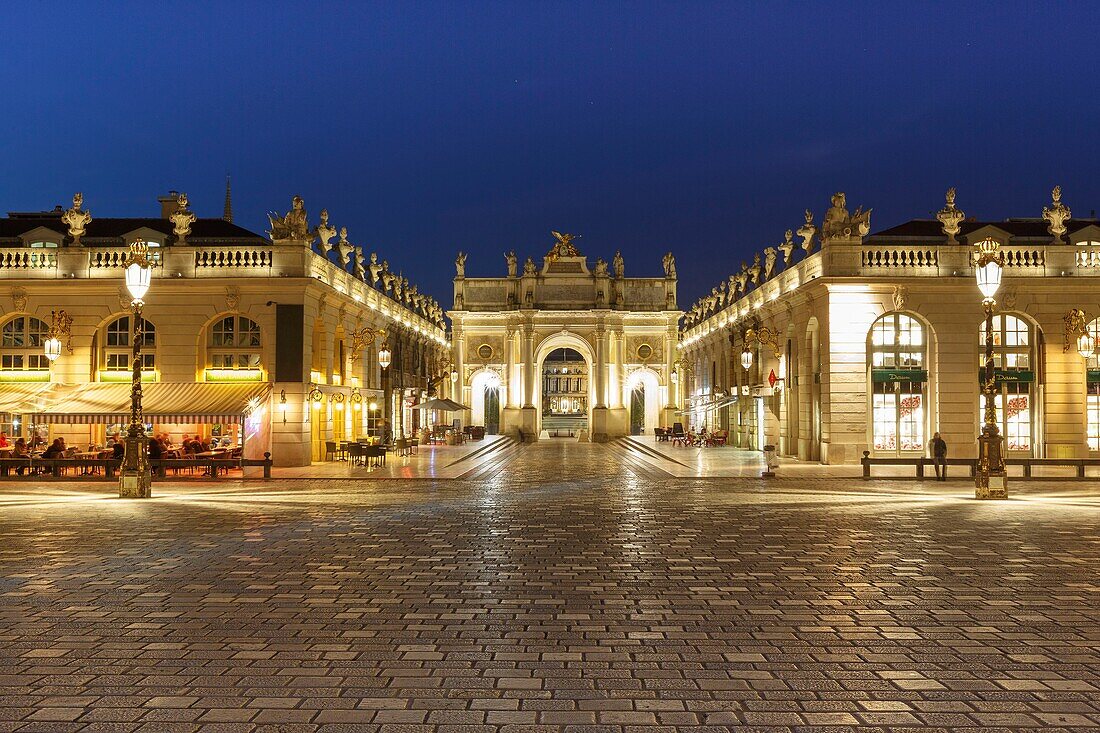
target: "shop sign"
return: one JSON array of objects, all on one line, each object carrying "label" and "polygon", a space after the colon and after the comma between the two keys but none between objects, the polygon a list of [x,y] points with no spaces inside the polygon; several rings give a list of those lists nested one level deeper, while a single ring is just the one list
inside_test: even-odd
[{"label": "shop sign", "polygon": [[751,395],[750,394],[750,387],[747,385],[742,385],[741,388],[741,394],[745,396]]},{"label": "shop sign", "polygon": [[768,380],[769,386],[774,389],[775,385],[778,380],[777,376],[773,368],[769,373]]},{"label": "shop sign", "polygon": [[913,382],[927,382],[927,371],[922,369],[872,369],[872,382],[878,383],[908,381]]},{"label": "shop sign", "polygon": [[[1034,372],[1030,370],[1010,370],[994,369],[994,376],[995,384],[1008,383],[1027,383],[1034,382]],[[983,383],[985,379],[985,369],[979,369],[978,376],[979,383]]]},{"label": "shop sign", "polygon": [[1092,383],[1100,382],[1100,369],[1091,369],[1087,371],[1087,382]]}]

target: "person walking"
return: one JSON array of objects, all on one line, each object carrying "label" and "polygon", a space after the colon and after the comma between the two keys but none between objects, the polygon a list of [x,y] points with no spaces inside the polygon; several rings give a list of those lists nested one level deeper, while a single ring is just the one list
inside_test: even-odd
[{"label": "person walking", "polygon": [[930,449],[932,454],[933,462],[938,481],[946,481],[946,477],[947,466],[946,462],[947,452],[947,445],[941,436],[939,432],[935,432],[930,444]]}]

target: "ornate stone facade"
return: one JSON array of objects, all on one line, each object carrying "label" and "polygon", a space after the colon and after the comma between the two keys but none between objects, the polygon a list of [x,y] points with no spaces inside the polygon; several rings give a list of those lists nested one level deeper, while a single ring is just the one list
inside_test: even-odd
[{"label": "ornate stone facade", "polygon": [[[459,276],[454,279],[454,307],[450,312],[456,361],[460,363],[462,402],[472,407],[470,418],[474,424],[499,424],[501,432],[537,439],[543,432],[543,362],[555,348],[573,348],[587,363],[587,440],[602,441],[631,432],[631,391],[642,390],[646,416],[641,418],[645,431],[669,424],[678,405],[670,387],[671,361],[680,313],[676,306],[675,263],[670,253],[663,260],[664,276],[627,278],[622,254],[590,269],[588,260],[576,247],[577,236],[553,232],[555,242],[538,267],[532,258],[518,275],[515,254],[506,254],[507,273],[499,277],[468,277],[465,256],[460,256]],[[644,343],[648,346],[640,357],[638,348]],[[499,399],[499,415],[491,414]]]}]

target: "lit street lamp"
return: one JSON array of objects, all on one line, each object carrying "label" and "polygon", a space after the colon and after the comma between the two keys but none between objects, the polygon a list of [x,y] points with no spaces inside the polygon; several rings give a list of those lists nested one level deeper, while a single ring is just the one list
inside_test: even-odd
[{"label": "lit street lamp", "polygon": [[43,343],[45,355],[50,362],[56,361],[61,355],[63,347],[67,347],[68,353],[72,355],[73,351],[71,340],[71,333],[72,317],[67,314],[65,310],[51,311],[51,324],[47,333],[47,337]]},{"label": "lit street lamp", "polygon": [[979,499],[1007,499],[1007,479],[1002,438],[998,428],[995,403],[996,391],[996,379],[994,367],[994,314],[996,303],[994,297],[1001,283],[1003,262],[998,243],[993,240],[985,240],[977,244],[975,273],[978,287],[983,296],[982,304],[985,314],[985,359],[982,389],[985,398],[984,413],[984,422],[978,442],[978,459],[975,496]]},{"label": "lit street lamp", "polygon": [[[387,340],[382,345],[378,352],[377,360],[380,367],[383,372],[383,405],[392,405],[392,376],[388,372],[388,368],[392,362],[392,353]],[[383,419],[384,421],[387,408],[383,407]]]},{"label": "lit street lamp", "polygon": [[131,363],[132,373],[130,421],[125,440],[125,449],[120,473],[119,498],[147,498],[151,496],[151,468],[148,458],[144,419],[142,415],[142,368],[141,349],[143,336],[142,321],[143,300],[151,285],[152,269],[147,243],[139,241],[131,244],[129,257],[125,271],[125,283],[131,297],[131,327],[132,346]]}]

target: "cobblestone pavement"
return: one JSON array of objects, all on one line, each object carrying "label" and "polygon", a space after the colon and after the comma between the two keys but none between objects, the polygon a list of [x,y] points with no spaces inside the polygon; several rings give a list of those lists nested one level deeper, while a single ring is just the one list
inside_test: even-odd
[{"label": "cobblestone pavement", "polygon": [[1017,486],[1012,502],[975,503],[963,486],[826,480],[680,479],[654,476],[611,447],[543,442],[523,449],[488,481],[294,481],[199,488],[157,485],[158,498],[143,502],[108,499],[103,485],[44,502],[21,490],[0,508],[0,731],[296,731],[654,733],[662,729],[791,731],[1020,729],[1077,730],[1100,727],[1100,507],[1095,484]]}]

